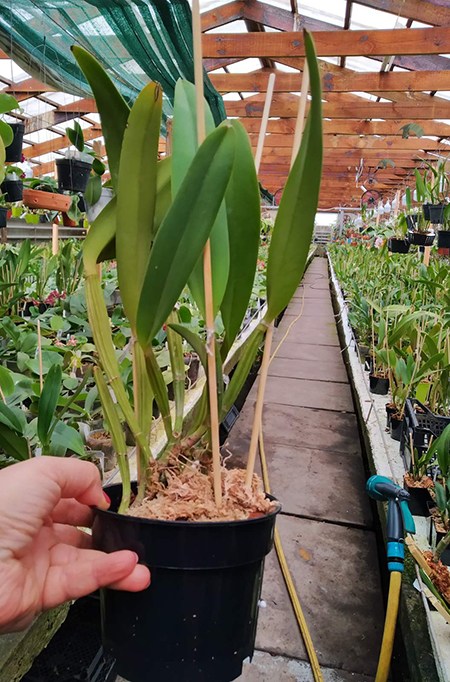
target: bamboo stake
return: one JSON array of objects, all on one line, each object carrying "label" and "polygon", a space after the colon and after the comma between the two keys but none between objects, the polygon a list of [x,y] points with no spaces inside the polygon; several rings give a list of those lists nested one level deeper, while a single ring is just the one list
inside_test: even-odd
[{"label": "bamboo stake", "polygon": [[427,266],[429,265],[431,250],[431,246],[425,246],[424,249],[423,263]]},{"label": "bamboo stake", "polygon": [[58,254],[59,246],[59,227],[57,223],[53,223],[52,228],[52,255],[56,255]]},{"label": "bamboo stake", "polygon": [[[256,458],[256,452],[258,444],[259,433],[262,426],[262,415],[264,400],[265,389],[270,361],[274,324],[272,322],[267,329],[265,337],[263,356],[259,378],[259,383],[254,415],[246,476],[246,486],[251,486]],[[297,117],[291,160],[291,169],[294,163],[300,147],[303,134],[309,83],[309,72],[306,60],[305,61],[302,80],[302,86]]]},{"label": "bamboo stake", "polygon": [[264,145],[271,105],[275,82],[275,73],[270,73],[263,112],[259,134],[255,158],[256,173],[258,174],[260,166]]},{"label": "bamboo stake", "polygon": [[[216,505],[220,508],[222,501],[221,465],[220,451],[219,424],[217,393],[216,361],[215,354],[215,335],[210,242],[208,239],[205,247],[203,258],[206,329],[207,333],[206,348],[207,352],[209,404],[210,410],[211,441],[213,465],[214,497]],[[199,0],[192,0],[194,66],[197,112],[197,128],[198,146],[204,141],[205,133],[204,95],[202,53],[202,36]]]},{"label": "bamboo stake", "polygon": [[38,318],[37,323],[38,346],[39,371],[40,381],[40,390],[42,394],[43,386],[43,378],[42,355],[42,351],[41,332],[41,328],[40,321]]}]

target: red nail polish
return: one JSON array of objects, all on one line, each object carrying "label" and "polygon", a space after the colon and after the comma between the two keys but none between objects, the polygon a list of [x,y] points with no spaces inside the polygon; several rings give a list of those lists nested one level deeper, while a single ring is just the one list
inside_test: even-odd
[{"label": "red nail polish", "polygon": [[111,504],[111,501],[109,497],[105,491],[103,491],[103,493],[104,497],[109,505]]}]

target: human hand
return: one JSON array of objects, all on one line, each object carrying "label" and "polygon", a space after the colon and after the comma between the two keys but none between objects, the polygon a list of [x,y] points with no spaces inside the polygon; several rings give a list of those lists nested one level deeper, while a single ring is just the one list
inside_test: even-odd
[{"label": "human hand", "polygon": [[91,549],[91,537],[75,526],[90,527],[92,518],[91,506],[107,509],[110,503],[102,490],[99,474],[95,465],[74,458],[38,457],[19,463],[0,471],[0,632],[20,630],[28,626],[37,614],[67,601],[85,596],[100,587],[104,587],[135,592],[145,589],[150,583],[150,574],[147,567],[137,564],[138,557],[134,552],[125,550],[107,554]]}]

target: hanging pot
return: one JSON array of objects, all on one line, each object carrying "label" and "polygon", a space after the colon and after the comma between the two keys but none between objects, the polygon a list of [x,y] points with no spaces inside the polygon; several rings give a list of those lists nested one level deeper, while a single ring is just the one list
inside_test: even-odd
[{"label": "hanging pot", "polygon": [[[117,514],[113,511],[94,510],[93,544],[96,549],[110,553],[117,550],[128,549],[138,553],[140,562],[148,566],[152,577],[151,585],[144,592],[130,593],[106,589],[101,591],[103,644],[105,652],[116,660],[118,674],[133,682],[163,681],[168,682],[231,682],[241,674],[243,661],[253,655],[257,621],[258,603],[262,583],[264,558],[272,548],[275,522],[280,507],[267,515],[243,521],[213,522],[158,521]],[[114,510],[118,508],[122,485],[114,485],[106,488]]]},{"label": "hanging pot", "polygon": [[432,245],[436,235],[433,233],[427,233],[415,231],[416,232],[409,231],[408,235],[410,243],[419,246],[430,246]]},{"label": "hanging pot", "polygon": [[418,214],[413,214],[411,215],[407,215],[406,218],[407,226],[409,230],[414,231],[418,221]]},{"label": "hanging pot", "polygon": [[60,190],[63,190],[84,193],[92,168],[92,164],[77,159],[69,158],[63,158],[56,161],[58,181],[58,186]]},{"label": "hanging pot", "polygon": [[7,212],[8,212],[6,208],[0,207],[0,228],[6,228],[7,226]]},{"label": "hanging pot", "polygon": [[370,388],[370,392],[379,395],[387,395],[389,388],[389,378],[383,377],[379,377],[373,374],[369,375]]},{"label": "hanging pot", "polygon": [[450,231],[446,230],[438,230],[438,248],[450,248]]},{"label": "hanging pot", "polygon": [[443,216],[446,204],[442,203],[436,204],[423,204],[423,211],[425,220],[429,221],[433,224],[442,224],[444,220]]},{"label": "hanging pot", "polygon": [[409,252],[410,247],[410,243],[404,239],[394,238],[388,238],[388,250],[393,253],[397,253],[406,254]]},{"label": "hanging pot", "polygon": [[5,161],[8,162],[21,162],[22,158],[22,154],[23,138],[25,131],[25,125],[21,123],[13,123],[9,124],[13,130],[14,136],[12,143],[5,149],[6,154]]},{"label": "hanging pot", "polygon": [[31,189],[23,189],[23,204],[31,208],[47,209],[54,211],[66,211],[70,208],[72,200],[70,196]]},{"label": "hanging pot", "polygon": [[19,179],[20,180],[6,180],[1,184],[0,188],[2,194],[6,194],[5,201],[11,203],[18,202],[22,201],[23,197],[23,181]]}]

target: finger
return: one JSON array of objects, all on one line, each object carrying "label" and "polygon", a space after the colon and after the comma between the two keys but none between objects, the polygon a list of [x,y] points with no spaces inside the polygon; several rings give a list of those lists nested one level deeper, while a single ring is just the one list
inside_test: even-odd
[{"label": "finger", "polygon": [[[63,565],[51,566],[47,572],[43,593],[43,609],[49,609],[67,601],[85,596],[93,592],[99,588],[118,583],[131,575],[136,569],[137,556],[132,552],[126,550],[108,554],[100,553],[94,557],[83,559]],[[147,585],[141,576],[140,581],[142,590]],[[88,550],[77,550],[81,552],[91,552]]]},{"label": "finger", "polygon": [[67,525],[76,526],[90,527],[92,524],[93,513],[91,508],[83,504],[74,499],[62,499],[57,505],[51,515],[53,522]]},{"label": "finger", "polygon": [[103,492],[99,472],[96,466],[92,463],[73,458],[40,457],[43,466],[48,469],[47,474],[60,488],[60,498],[75,498],[79,503],[90,506],[96,506],[102,509],[108,509],[110,505],[109,499]]},{"label": "finger", "polygon": [[56,546],[52,548],[52,552],[61,544],[73,547],[73,548],[88,549],[92,549],[92,536],[74,527],[62,524],[53,524],[53,531],[58,543]]},{"label": "finger", "polygon": [[147,588],[151,582],[150,571],[145,565],[138,564],[130,575],[120,580],[106,586],[111,589],[133,592],[138,592]]}]

